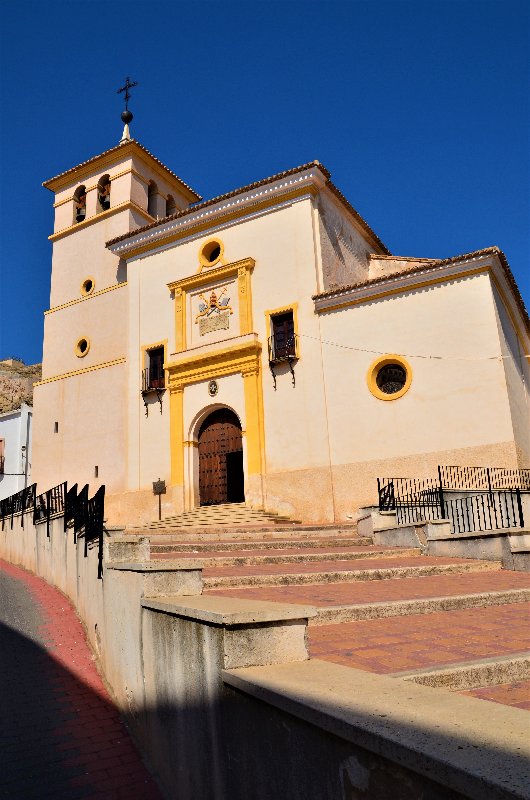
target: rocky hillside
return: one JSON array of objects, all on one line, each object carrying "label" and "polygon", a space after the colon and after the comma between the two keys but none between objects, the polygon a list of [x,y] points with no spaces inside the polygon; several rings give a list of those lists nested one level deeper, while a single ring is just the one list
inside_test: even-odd
[{"label": "rocky hillside", "polygon": [[0,362],[0,413],[6,412],[17,409],[24,403],[32,405],[33,401],[33,384],[41,379],[41,364],[27,365],[16,359],[7,359]]}]

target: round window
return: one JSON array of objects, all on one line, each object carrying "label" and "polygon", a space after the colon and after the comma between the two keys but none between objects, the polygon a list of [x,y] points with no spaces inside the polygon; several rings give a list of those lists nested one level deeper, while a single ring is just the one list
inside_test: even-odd
[{"label": "round window", "polygon": [[412,371],[410,366],[403,357],[395,355],[388,355],[380,358],[373,362],[368,372],[367,377],[368,388],[375,397],[382,400],[395,400],[403,396],[408,390],[411,384],[412,378]]},{"label": "round window", "polygon": [[376,377],[376,382],[379,389],[386,394],[394,394],[400,391],[405,386],[407,374],[404,368],[400,364],[388,364],[380,368]]},{"label": "round window", "polygon": [[85,295],[91,294],[93,292],[95,285],[93,278],[88,278],[83,281],[81,288],[82,294]]},{"label": "round window", "polygon": [[218,262],[222,255],[223,249],[222,243],[218,240],[211,240],[202,247],[199,255],[201,264],[204,266],[212,266]]},{"label": "round window", "polygon": [[75,352],[78,357],[82,357],[86,356],[90,348],[90,344],[88,338],[82,337],[77,343],[75,348]]}]

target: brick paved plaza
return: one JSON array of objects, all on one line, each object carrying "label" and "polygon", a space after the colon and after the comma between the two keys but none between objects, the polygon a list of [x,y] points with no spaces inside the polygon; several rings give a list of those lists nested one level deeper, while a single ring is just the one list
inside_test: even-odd
[{"label": "brick paved plaza", "polygon": [[0,722],[0,797],[12,800],[120,800],[125,797],[140,800],[159,800],[161,795],[143,763],[98,673],[81,624],[67,598],[40,578],[0,560],[0,669],[2,677],[2,696]]}]

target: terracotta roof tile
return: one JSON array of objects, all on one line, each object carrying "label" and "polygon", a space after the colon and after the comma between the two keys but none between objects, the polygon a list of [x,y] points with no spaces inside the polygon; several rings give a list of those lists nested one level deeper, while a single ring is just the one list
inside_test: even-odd
[{"label": "terracotta roof tile", "polygon": [[[126,148],[128,143],[119,144],[83,162],[76,166],[65,171],[42,183],[42,187],[49,188],[50,184],[57,180],[81,169],[104,156],[106,156],[121,149]],[[197,198],[200,200],[201,196],[187,184],[178,176],[135,139],[131,139],[130,142],[140,149],[159,165],[168,173],[177,180]]]},{"label": "terracotta roof tile", "polygon": [[523,299],[504,252],[497,245],[468,253],[444,259],[431,260],[422,263],[409,269],[351,284],[340,286],[315,295],[311,298],[315,300],[333,296],[352,290],[369,286],[374,286],[396,278],[438,268],[442,266],[487,255],[496,255],[499,259],[523,317],[530,331],[530,318]]},{"label": "terracotta roof tile", "polygon": [[165,223],[171,220],[182,218],[199,210],[231,198],[237,195],[274,182],[312,167],[317,166],[326,178],[326,186],[348,209],[386,254],[390,254],[390,252],[366,222],[350,204],[335,185],[330,181],[330,173],[319,161],[315,160],[279,173],[236,189],[226,193],[193,205],[188,208],[166,217],[153,223],[148,224],[108,241],[107,246],[112,245]]}]

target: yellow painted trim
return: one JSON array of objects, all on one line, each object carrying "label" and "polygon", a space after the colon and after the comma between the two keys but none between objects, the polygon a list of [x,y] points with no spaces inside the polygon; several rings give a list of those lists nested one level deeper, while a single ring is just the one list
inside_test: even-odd
[{"label": "yellow painted trim", "polygon": [[267,340],[270,341],[272,334],[271,317],[292,311],[293,316],[295,339],[295,350],[296,358],[300,358],[299,347],[299,336],[298,313],[298,302],[294,302],[281,307],[270,310],[265,310],[267,336]]},{"label": "yellow painted trim", "polygon": [[264,472],[265,439],[261,366],[261,344],[256,340],[242,344],[230,346],[215,352],[192,355],[186,358],[166,365],[169,374],[172,484],[184,486],[184,416],[183,394],[185,386],[240,372],[243,377],[244,385],[248,474],[259,474]]},{"label": "yellow painted trim", "polygon": [[[220,263],[225,264],[223,259],[224,251],[224,244],[220,238],[216,237],[202,244],[199,250],[198,256],[199,262],[199,273],[205,268],[209,269],[214,267]],[[209,247],[216,246],[214,245],[219,245],[220,251],[219,256],[212,262],[207,259],[204,254],[204,250]]]},{"label": "yellow painted trim", "polygon": [[[83,297],[87,297],[94,293],[95,287],[95,281],[93,277],[91,276],[87,276],[83,281],[81,285],[81,293]],[[91,281],[92,285],[90,290],[88,290],[84,289],[85,285],[88,281]]]},{"label": "yellow painted trim", "polygon": [[170,446],[171,468],[171,484],[184,487],[184,420],[183,387],[173,389],[170,393]]},{"label": "yellow painted trim", "polygon": [[219,225],[248,216],[249,214],[275,206],[308,194],[313,195],[318,194],[318,189],[313,186],[307,186],[283,194],[256,202],[244,208],[237,209],[204,221],[198,222],[181,230],[172,232],[161,238],[141,245],[128,251],[125,258],[129,259],[180,240],[209,229],[213,226]]},{"label": "yellow painted trim", "polygon": [[[486,274],[490,271],[487,266],[468,271],[464,271],[450,275],[446,275],[422,281],[418,281],[412,284],[400,285],[378,292],[375,288],[373,293],[364,295],[360,298],[350,298],[332,305],[320,308],[316,307],[316,313],[320,314],[370,302],[390,296],[407,293],[407,292],[438,284],[447,283],[461,278],[470,277],[480,274]],[[315,305],[320,301],[317,299]]]},{"label": "yellow painted trim", "polygon": [[191,289],[197,289],[210,283],[237,276],[238,280],[237,284],[238,288],[240,328],[240,334],[245,335],[253,332],[252,300],[251,287],[251,273],[255,265],[254,259],[249,258],[219,266],[167,284],[169,290],[175,293],[175,332],[176,352],[184,352],[187,348],[187,332],[186,327],[187,305],[187,296]]},{"label": "yellow painted trim", "polygon": [[127,358],[123,357],[110,361],[76,370],[49,378],[44,379],[38,382],[34,383],[34,386],[39,386],[56,381],[65,379],[97,370],[124,363],[125,363]]},{"label": "yellow painted trim", "polygon": [[[84,358],[88,353],[90,349],[90,339],[86,336],[82,336],[78,341],[75,346],[74,350],[75,354],[78,358]],[[84,340],[87,344],[86,348],[83,352],[80,348],[81,342],[83,342]]]},{"label": "yellow painted trim", "polygon": [[[396,400],[403,396],[409,389],[412,381],[412,369],[408,361],[402,356],[395,354],[388,354],[378,358],[371,364],[367,374],[367,382],[370,392],[377,398],[381,400],[388,401]],[[387,394],[381,391],[377,385],[376,381],[379,370],[386,365],[395,363],[402,366],[406,373],[406,380],[405,384],[401,390],[392,394]]]},{"label": "yellow painted trim", "polygon": [[47,315],[63,309],[77,304],[120,288],[127,286],[127,282],[125,280],[124,282],[96,291],[80,298],[77,298],[68,302],[44,311],[44,315]]},{"label": "yellow painted trim", "polygon": [[54,242],[75,231],[83,229],[95,223],[112,216],[117,213],[126,210],[133,210],[143,215],[149,223],[156,220],[145,210],[130,200],[112,207],[105,211],[98,212],[94,215],[87,218],[82,222],[76,223],[49,236],[48,239]]}]

